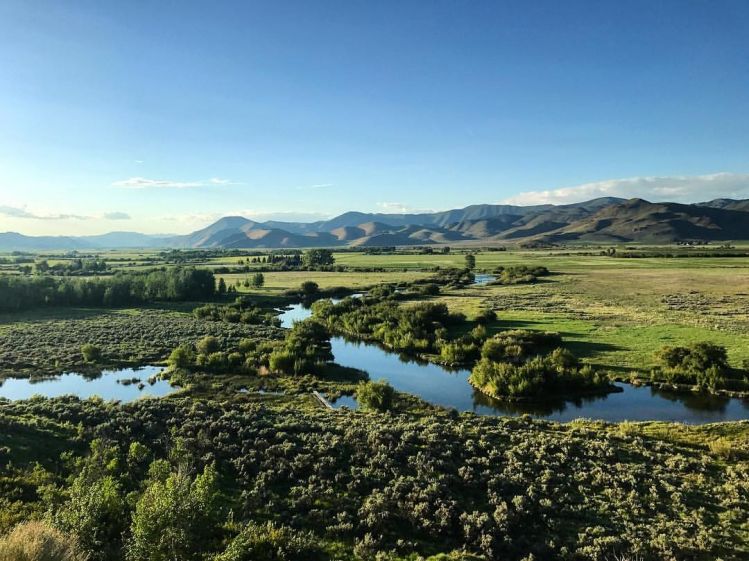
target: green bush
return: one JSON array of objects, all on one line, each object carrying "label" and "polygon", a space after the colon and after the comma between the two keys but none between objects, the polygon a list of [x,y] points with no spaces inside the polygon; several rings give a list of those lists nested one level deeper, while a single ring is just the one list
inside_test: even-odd
[{"label": "green bush", "polygon": [[366,382],[360,382],[356,391],[356,397],[357,401],[362,408],[384,412],[392,408],[395,392],[388,382],[384,380],[374,382],[370,381]]},{"label": "green bush", "polygon": [[87,343],[81,346],[81,353],[83,357],[85,362],[90,363],[94,363],[98,362],[101,358],[101,349],[97,346],[91,343]]},{"label": "green bush", "polygon": [[286,526],[278,526],[270,522],[262,525],[250,521],[229,544],[223,553],[214,557],[213,561],[314,561],[321,558],[322,550],[318,547],[314,538],[310,533],[296,531]]}]

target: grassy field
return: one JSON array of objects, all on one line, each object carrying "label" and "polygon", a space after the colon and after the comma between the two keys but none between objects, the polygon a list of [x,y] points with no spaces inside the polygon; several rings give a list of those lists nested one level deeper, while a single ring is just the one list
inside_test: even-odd
[{"label": "grassy field", "polygon": [[[524,262],[547,265],[554,274],[533,285],[473,287],[449,292],[438,297],[452,309],[462,311],[470,316],[485,308],[492,308],[499,314],[501,328],[523,328],[559,331],[580,355],[595,364],[616,370],[646,369],[652,366],[652,353],[665,345],[680,345],[701,341],[710,341],[727,347],[731,363],[738,367],[749,358],[749,261],[736,258],[650,259],[613,259],[606,257],[573,258],[561,257],[543,259],[537,256]],[[515,262],[517,255],[507,255],[508,261]]]},{"label": "grassy field", "polygon": [[[559,331],[578,353],[589,362],[615,371],[646,370],[651,366],[653,353],[665,345],[677,345],[708,340],[727,347],[731,363],[736,367],[749,358],[749,257],[626,258],[601,255],[601,247],[584,247],[574,249],[487,251],[475,251],[477,271],[490,271],[499,266],[540,265],[548,267],[553,274],[534,285],[473,287],[445,292],[437,298],[447,303],[451,310],[462,311],[470,317],[482,309],[493,308],[499,315],[498,328],[524,327],[531,329]],[[336,265],[350,267],[344,272],[294,271],[264,273],[265,285],[260,290],[242,285],[253,273],[217,273],[240,292],[270,298],[310,280],[325,288],[342,286],[359,289],[382,283],[408,282],[428,276],[435,267],[464,267],[467,248],[453,248],[449,254],[427,254],[417,249],[376,255],[359,252],[335,252]],[[164,264],[155,250],[98,252],[115,269],[142,269]],[[246,266],[247,257],[227,256],[208,258],[190,265],[216,267]],[[660,248],[687,254],[705,249]],[[50,265],[64,256],[49,255]],[[251,270],[263,265],[250,263]],[[355,269],[378,269],[373,272]]]},{"label": "grassy field", "polygon": [[[429,276],[429,273],[416,271],[404,272],[329,272],[307,271],[287,271],[285,272],[263,272],[265,283],[262,289],[248,288],[240,284],[236,289],[242,293],[276,294],[286,290],[299,288],[302,282],[309,281],[316,282],[321,288],[340,287],[362,288],[384,283],[408,282]],[[217,278],[223,278],[228,285],[234,285],[238,282],[242,283],[246,279],[251,279],[253,273],[243,274],[217,274]]]}]

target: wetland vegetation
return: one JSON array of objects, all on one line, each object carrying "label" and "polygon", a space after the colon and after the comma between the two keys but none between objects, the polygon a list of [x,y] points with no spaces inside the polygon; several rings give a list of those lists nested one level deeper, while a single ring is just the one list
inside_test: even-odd
[{"label": "wetland vegetation", "polygon": [[[324,252],[281,259],[262,252],[212,251],[182,259],[179,252],[90,256],[107,266],[95,274],[60,275],[74,257],[41,255],[50,269],[6,270],[4,297],[95,286],[98,295],[117,285],[130,287],[116,303],[98,296],[61,301],[25,296],[23,306],[6,299],[0,322],[0,397],[0,530],[7,550],[29,539],[64,540],[70,558],[224,560],[321,559],[590,559],[742,559],[749,555],[749,421],[694,425],[658,422],[664,417],[703,423],[712,409],[731,419],[749,419],[749,405],[739,397],[746,391],[748,263],[738,257],[623,257],[587,249],[445,252]],[[544,421],[532,417],[568,420],[608,409],[644,422]],[[313,390],[354,408],[329,410],[310,394]],[[661,402],[693,414],[662,417],[655,404]],[[194,291],[166,281],[171,278],[201,279]]]}]

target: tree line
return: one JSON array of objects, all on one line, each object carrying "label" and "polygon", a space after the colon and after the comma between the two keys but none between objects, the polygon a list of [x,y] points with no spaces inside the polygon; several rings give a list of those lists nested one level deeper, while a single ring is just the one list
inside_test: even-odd
[{"label": "tree line", "polygon": [[43,307],[66,306],[102,306],[113,307],[162,301],[189,301],[210,299],[215,293],[215,280],[212,271],[201,269],[177,267],[173,268],[152,270],[147,272],[119,272],[109,277],[85,278],[77,278],[41,276],[28,277],[12,276],[0,276],[0,311],[19,311]]}]

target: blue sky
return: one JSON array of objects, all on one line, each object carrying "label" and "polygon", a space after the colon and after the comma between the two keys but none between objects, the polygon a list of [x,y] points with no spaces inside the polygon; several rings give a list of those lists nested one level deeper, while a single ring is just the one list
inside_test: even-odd
[{"label": "blue sky", "polygon": [[570,202],[604,194],[688,201],[724,196],[749,196],[749,3],[744,1],[550,2],[452,1],[138,2],[4,0],[0,5],[0,229],[33,234],[77,234],[121,230],[184,233],[225,214],[308,220],[347,211],[412,211],[501,202]]}]

